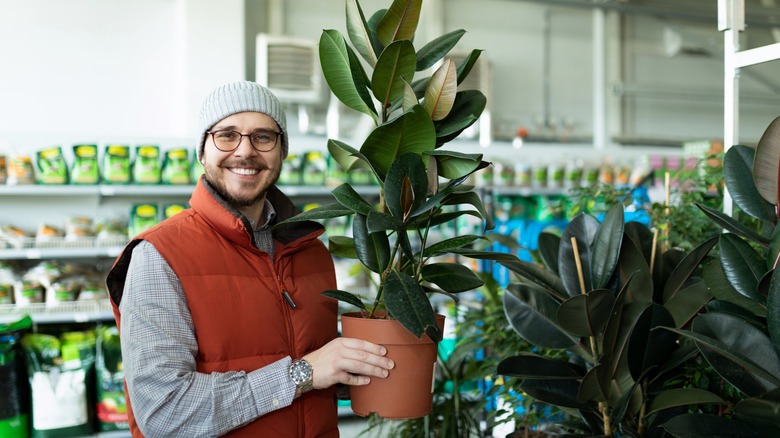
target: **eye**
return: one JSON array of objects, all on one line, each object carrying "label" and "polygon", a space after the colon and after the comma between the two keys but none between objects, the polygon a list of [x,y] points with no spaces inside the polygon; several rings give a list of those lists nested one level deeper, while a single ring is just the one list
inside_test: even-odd
[{"label": "eye", "polygon": [[215,136],[217,139],[224,140],[234,141],[241,136],[240,135],[240,134],[234,131],[226,130],[222,130],[224,131],[219,131],[215,132]]},{"label": "eye", "polygon": [[269,131],[259,131],[252,134],[251,139],[253,143],[264,144],[271,143],[276,140],[276,133]]}]

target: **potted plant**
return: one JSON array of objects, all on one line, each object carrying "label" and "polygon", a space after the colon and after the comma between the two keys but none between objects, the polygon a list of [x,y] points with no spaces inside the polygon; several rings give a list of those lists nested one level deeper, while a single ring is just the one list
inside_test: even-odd
[{"label": "potted plant", "polygon": [[570,353],[562,360],[527,352],[504,358],[498,366],[498,373],[519,378],[521,390],[538,400],[560,407],[582,421],[566,423],[566,427],[591,436],[656,436],[667,419],[691,405],[723,402],[717,395],[702,389],[685,387],[678,378],[685,363],[697,355],[693,342],[679,342],[683,337],[663,328],[674,330],[686,327],[712,297],[701,276],[701,265],[718,238],[710,238],[687,254],[675,249],[662,253],[654,235],[646,226],[635,222],[624,222],[623,204],[615,204],[606,213],[602,222],[587,214],[580,214],[573,219],[560,237],[547,233],[540,235],[539,250],[544,266],[522,261],[499,261],[520,277],[521,281],[510,284],[504,295],[504,305],[508,320],[519,335],[539,348],[561,350]]},{"label": "potted plant", "polygon": [[[484,235],[464,234],[433,242],[431,230],[469,215],[483,221],[485,230],[494,226],[477,193],[465,184],[470,175],[488,166],[480,154],[467,154],[441,149],[480,117],[487,100],[479,90],[456,90],[478,59],[480,51],[475,49],[459,66],[446,57],[466,32],[459,29],[438,37],[416,50],[413,41],[423,0],[396,0],[367,19],[358,0],[346,0],[347,38],[335,29],[324,30],[318,45],[323,74],[334,96],[349,107],[372,119],[376,125],[358,149],[336,139],[328,139],[328,151],[347,173],[368,168],[380,185],[379,204],[370,196],[362,196],[347,182],[331,191],[337,202],[304,212],[291,220],[322,220],[343,216],[352,217],[352,236],[329,236],[329,249],[335,256],[356,258],[380,278],[372,300],[342,290],[324,291],[325,295],[355,305],[360,311],[342,316],[342,335],[360,337],[386,346],[396,366],[387,379],[375,379],[369,386],[351,388],[352,409],[360,416],[375,412],[385,418],[412,418],[426,415],[431,410],[431,392],[436,355],[435,342],[440,339],[444,316],[436,315],[428,294],[438,292],[448,295],[475,289],[484,283],[471,269],[456,261],[436,261],[444,256],[463,256],[477,258],[512,257],[471,249]],[[407,355],[422,362],[409,366],[400,355]],[[424,399],[415,403],[412,390],[421,390]],[[367,405],[369,395],[378,395],[377,405]],[[424,352],[410,352],[412,348],[400,344],[418,345]],[[438,65],[430,76],[414,77]],[[381,328],[353,328],[353,324],[367,324]],[[400,380],[407,370],[411,374],[409,382]]]}]

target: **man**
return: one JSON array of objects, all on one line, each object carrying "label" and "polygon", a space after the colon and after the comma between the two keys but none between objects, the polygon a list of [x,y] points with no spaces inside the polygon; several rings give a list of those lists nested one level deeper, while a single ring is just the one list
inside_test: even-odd
[{"label": "man", "polygon": [[242,81],[220,86],[207,97],[200,112],[201,132],[198,155],[205,171],[190,200],[191,207],[131,240],[106,278],[121,338],[130,423],[133,436],[160,437],[246,436],[301,437],[338,436],[334,384],[365,385],[371,377],[383,378],[394,365],[383,347],[354,339],[337,338],[337,302],[320,295],[322,291],[336,288],[332,258],[318,237],[324,230],[320,223],[304,222],[271,227],[275,223],[298,213],[292,202],[274,186],[289,148],[285,114],[280,103],[270,91],[254,82]]}]

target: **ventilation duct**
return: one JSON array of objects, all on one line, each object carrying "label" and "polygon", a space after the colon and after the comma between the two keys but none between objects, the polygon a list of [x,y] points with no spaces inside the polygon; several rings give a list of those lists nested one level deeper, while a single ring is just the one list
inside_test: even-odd
[{"label": "ventilation duct", "polygon": [[318,104],[323,102],[321,72],[319,67],[316,43],[308,40],[283,36],[270,35],[261,33],[256,36],[256,81],[270,89],[282,102],[297,104]]}]

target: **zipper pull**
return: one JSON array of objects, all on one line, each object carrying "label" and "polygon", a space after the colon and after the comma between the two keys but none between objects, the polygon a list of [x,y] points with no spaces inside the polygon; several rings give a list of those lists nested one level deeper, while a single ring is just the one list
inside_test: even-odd
[{"label": "zipper pull", "polygon": [[292,309],[296,309],[297,307],[296,303],[294,301],[290,295],[286,290],[283,290],[282,295],[282,296],[284,300],[291,308]]}]

